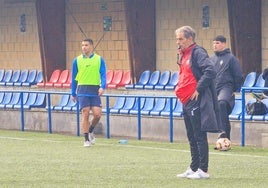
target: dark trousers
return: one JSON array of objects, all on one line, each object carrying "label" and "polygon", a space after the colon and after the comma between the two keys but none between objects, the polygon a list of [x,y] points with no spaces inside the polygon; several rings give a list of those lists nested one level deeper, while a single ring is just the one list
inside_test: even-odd
[{"label": "dark trousers", "polygon": [[225,131],[227,137],[230,141],[230,137],[231,127],[229,119],[229,115],[231,112],[231,108],[229,104],[227,104],[229,103],[223,100],[219,100],[221,101],[218,101],[219,107],[219,113],[221,121],[221,123],[223,131]]},{"label": "dark trousers", "polygon": [[224,87],[223,87],[217,91],[218,98],[219,112],[221,124],[222,127],[221,128],[226,134],[227,138],[230,139],[231,126],[230,123],[229,118],[229,114],[231,113],[235,103],[235,97],[233,93],[233,89],[230,87],[226,86]]},{"label": "dark trousers", "polygon": [[190,168],[194,171],[195,171],[199,168],[205,172],[209,171],[208,170],[208,157],[209,159],[208,153],[209,149],[208,148],[207,133],[202,131],[201,130],[201,121],[200,116],[199,101],[190,100],[183,108],[184,112],[184,120],[186,128],[188,140],[189,140],[191,155],[191,161]]}]

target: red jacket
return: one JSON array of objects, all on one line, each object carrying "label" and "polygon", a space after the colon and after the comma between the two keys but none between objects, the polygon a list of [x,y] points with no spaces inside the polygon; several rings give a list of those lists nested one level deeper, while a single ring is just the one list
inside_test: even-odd
[{"label": "red jacket", "polygon": [[179,79],[178,84],[176,88],[176,95],[180,100],[183,104],[185,104],[189,101],[197,86],[197,82],[195,78],[191,69],[191,64],[190,62],[191,58],[192,50],[195,45],[196,44],[194,44],[190,46],[182,52],[182,56],[179,63],[180,68],[179,73]]}]

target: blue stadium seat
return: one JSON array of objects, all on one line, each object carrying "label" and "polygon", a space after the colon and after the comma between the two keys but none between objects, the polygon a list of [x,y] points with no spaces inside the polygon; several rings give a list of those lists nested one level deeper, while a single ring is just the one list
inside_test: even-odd
[{"label": "blue stadium seat", "polygon": [[22,82],[22,86],[30,86],[34,84],[35,84],[35,80],[37,75],[37,70],[32,70],[28,72],[30,73],[29,74],[26,81],[24,82]]},{"label": "blue stadium seat", "polygon": [[239,98],[238,100],[235,100],[235,104],[233,109],[230,115],[229,114],[229,119],[232,120],[239,120],[242,112],[242,102]]},{"label": "blue stadium seat", "polygon": [[44,93],[38,93],[37,96],[35,103],[31,105],[31,108],[45,108],[46,106],[46,94]]},{"label": "blue stadium seat", "polygon": [[37,93],[29,93],[28,100],[27,101],[23,106],[23,108],[28,109],[32,108],[31,107],[35,102],[37,98]]},{"label": "blue stadium seat", "polygon": [[119,113],[119,110],[122,109],[125,103],[126,99],[125,97],[117,97],[114,105],[113,106],[112,108],[111,106],[110,113],[116,113],[114,114]]},{"label": "blue stadium seat", "polygon": [[260,93],[263,91],[259,90],[254,90],[254,87],[264,87],[265,81],[262,76],[263,74],[262,72],[258,77],[254,86],[253,87],[252,92]]},{"label": "blue stadium seat", "polygon": [[154,71],[151,75],[149,80],[148,83],[144,85],[144,89],[154,89],[155,85],[158,84],[159,80],[161,76],[161,72],[159,70],[155,70],[157,71]]},{"label": "blue stadium seat", "polygon": [[170,79],[171,75],[171,72],[168,70],[167,70],[162,73],[158,83],[155,85],[154,89],[159,90],[164,90],[164,88],[168,83]]},{"label": "blue stadium seat", "polygon": [[[134,105],[132,109],[130,109],[129,114],[138,114],[138,99],[137,97]],[[140,110],[144,107],[146,99],[147,98],[141,97],[140,100]]]},{"label": "blue stadium seat", "polygon": [[1,69],[0,72],[0,83],[3,79],[5,74],[5,70],[3,69]]},{"label": "blue stadium seat", "polygon": [[248,73],[243,83],[242,87],[253,87],[255,83],[257,75],[256,72],[252,72]]},{"label": "blue stadium seat", "polygon": [[20,93],[18,92],[14,92],[12,95],[12,97],[9,103],[5,105],[5,108],[14,108],[14,105],[18,104],[20,101]]},{"label": "blue stadium seat", "polygon": [[70,96],[68,102],[66,105],[67,106],[64,106],[62,110],[65,111],[76,111],[77,110],[77,106],[76,102],[73,101],[71,95]]},{"label": "blue stadium seat", "polygon": [[63,110],[63,107],[67,105],[70,99],[70,95],[68,94],[63,94],[61,97],[61,98],[58,104],[56,105],[51,106],[51,110]]},{"label": "blue stadium seat", "polygon": [[145,85],[146,85],[151,81],[155,82],[156,80],[157,79],[158,79],[157,82],[159,79],[159,75],[160,76],[158,71],[155,71],[150,75],[151,74],[146,74],[146,76],[148,75],[148,79],[147,77],[143,77],[144,78],[140,83],[140,81],[136,84],[134,84],[134,89],[144,89]]},{"label": "blue stadium seat", "polygon": [[151,110],[149,114],[153,116],[159,116],[162,110],[165,108],[166,102],[167,101],[166,98],[156,98],[155,100],[155,104],[153,109]]},{"label": "blue stadium seat", "polygon": [[14,86],[22,86],[22,83],[26,82],[26,81],[28,77],[29,71],[30,70],[26,69],[22,71],[21,72],[20,76],[18,80],[18,81],[13,83]]},{"label": "blue stadium seat", "polygon": [[6,83],[5,85],[8,86],[13,86],[15,82],[17,82],[19,80],[21,72],[21,70],[15,70],[12,75],[11,79],[7,82]]},{"label": "blue stadium seat", "polygon": [[5,74],[1,82],[0,81],[0,86],[5,86],[7,82],[9,82],[11,79],[13,74],[13,70],[7,70],[6,69]]},{"label": "blue stadium seat", "polygon": [[35,84],[40,83],[44,81],[43,77],[43,73],[40,69],[40,71],[38,71],[35,79],[33,83],[31,84],[33,85],[37,85]]},{"label": "blue stadium seat", "polygon": [[5,92],[4,97],[1,103],[0,104],[0,108],[5,108],[6,104],[10,103],[10,102],[12,98],[13,93],[11,92]]},{"label": "blue stadium seat", "polygon": [[[23,92],[23,104],[24,106],[27,102],[29,95],[29,93],[27,92]],[[18,101],[20,102],[14,105],[13,104],[13,108],[21,108],[21,100]]]},{"label": "blue stadium seat", "polygon": [[144,106],[141,110],[140,113],[143,115],[149,115],[150,112],[153,108],[155,104],[155,98],[146,98]]},{"label": "blue stadium seat", "polygon": [[145,70],[144,73],[143,71],[139,79],[139,81],[135,84],[129,84],[125,85],[125,88],[128,89],[135,89],[135,87],[137,84],[139,88],[140,85],[143,86],[148,83],[148,82],[150,78],[150,72],[149,70]]},{"label": "blue stadium seat", "polygon": [[0,102],[1,104],[4,98],[5,93],[4,92],[0,92]]},{"label": "blue stadium seat", "polygon": [[164,88],[166,90],[174,90],[178,82],[179,76],[178,71],[177,71],[172,74],[170,79],[168,83]]},{"label": "blue stadium seat", "polygon": [[173,116],[176,117],[182,117],[183,115],[183,107],[181,101],[177,100],[177,102],[175,108],[173,112]]},{"label": "blue stadium seat", "polygon": [[134,106],[136,99],[135,97],[126,97],[126,100],[124,105],[123,108],[119,109],[119,113],[122,114],[129,114],[129,112]]},{"label": "blue stadium seat", "polygon": [[[169,116],[170,114],[170,99],[167,99],[167,101],[165,107],[160,113],[161,116]],[[172,112],[173,112],[176,106],[177,101],[178,99],[173,98],[172,101]]]}]

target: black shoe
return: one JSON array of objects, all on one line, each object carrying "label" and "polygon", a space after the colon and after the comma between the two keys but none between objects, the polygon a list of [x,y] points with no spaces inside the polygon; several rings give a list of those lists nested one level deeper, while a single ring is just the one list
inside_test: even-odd
[{"label": "black shoe", "polygon": [[221,132],[218,136],[218,140],[220,138],[227,138],[227,136],[225,132]]}]

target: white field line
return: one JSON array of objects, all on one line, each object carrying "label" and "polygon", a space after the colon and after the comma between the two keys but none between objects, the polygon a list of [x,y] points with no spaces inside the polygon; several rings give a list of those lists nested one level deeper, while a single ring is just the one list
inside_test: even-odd
[{"label": "white field line", "polygon": [[[164,151],[168,151],[181,152],[188,153],[191,151],[187,150],[183,150],[170,148],[163,148],[144,146],[136,146],[127,144],[121,145],[123,144],[107,144],[99,143],[96,145],[108,146],[113,145],[117,147],[125,147],[142,149],[159,150]],[[233,156],[243,157],[256,158],[267,158],[268,160],[268,156],[252,155],[241,154],[237,154],[225,152],[215,151],[217,152],[209,152],[209,154],[216,155]],[[43,142],[60,143],[65,143],[66,141],[51,140],[43,139],[41,140],[25,138],[11,137],[0,136],[0,139],[12,140],[27,141],[39,141]]]}]

